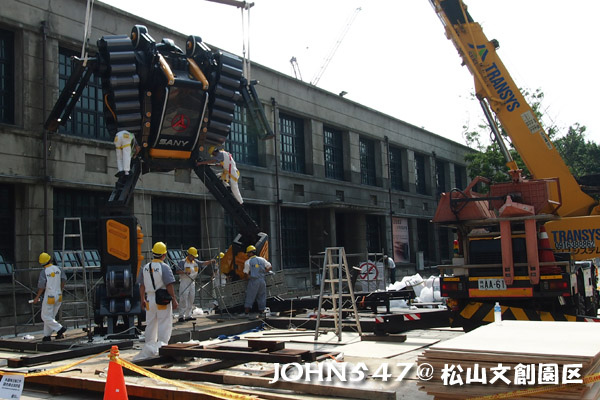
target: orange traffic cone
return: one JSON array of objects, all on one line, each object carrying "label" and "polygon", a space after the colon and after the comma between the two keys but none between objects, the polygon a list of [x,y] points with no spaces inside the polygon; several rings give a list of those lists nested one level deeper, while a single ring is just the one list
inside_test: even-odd
[{"label": "orange traffic cone", "polygon": [[118,346],[112,346],[109,357],[110,359],[104,394],[104,400],[128,400],[128,399],[122,366],[115,361],[119,355]]},{"label": "orange traffic cone", "polygon": [[[555,260],[554,254],[549,241],[549,238],[544,225],[541,225],[538,235],[539,242],[538,247],[539,258],[540,262],[554,262]],[[560,274],[561,270],[559,266],[553,265],[543,265],[539,267],[542,274],[549,274],[556,273]]]}]

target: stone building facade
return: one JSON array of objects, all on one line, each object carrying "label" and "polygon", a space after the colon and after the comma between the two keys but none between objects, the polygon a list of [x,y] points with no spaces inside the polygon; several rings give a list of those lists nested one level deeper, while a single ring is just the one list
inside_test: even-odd
[{"label": "stone building facade", "polygon": [[[352,263],[393,251],[395,244],[399,276],[430,267],[451,256],[452,233],[430,224],[440,193],[455,187],[466,187],[467,175],[464,156],[471,149],[438,135],[260,65],[252,64],[252,78],[261,82],[256,88],[276,137],[263,141],[255,127],[246,121],[244,108],[240,106],[226,147],[237,161],[242,176],[240,185],[246,208],[270,238],[270,257],[276,270],[284,269],[291,294],[316,285],[319,255],[327,247],[341,246],[356,256]],[[37,267],[37,256],[41,251],[60,252],[63,246],[63,222],[65,217],[81,217],[85,250],[99,249],[98,218],[115,182],[116,160],[112,138],[103,126],[101,89],[97,78],[92,78],[68,124],[53,135],[45,131],[42,125],[71,71],[70,56],[80,55],[86,5],[85,0],[4,0],[0,13],[0,294],[7,299],[17,290],[15,308],[7,300],[0,308],[0,321],[30,311],[25,300],[31,295],[12,280],[12,271]],[[149,250],[153,241],[164,240],[171,249],[184,249],[192,245],[202,250],[201,258],[209,258],[228,247],[236,229],[196,176],[186,169],[145,175],[139,180],[134,197],[134,208],[145,234],[144,252]],[[144,24],[155,41],[170,37],[183,49],[187,34],[202,35],[202,32],[177,32],[96,1],[94,8],[90,45],[92,55],[96,40],[104,35],[128,34],[135,24]],[[78,244],[66,239],[66,247],[77,248]]]}]

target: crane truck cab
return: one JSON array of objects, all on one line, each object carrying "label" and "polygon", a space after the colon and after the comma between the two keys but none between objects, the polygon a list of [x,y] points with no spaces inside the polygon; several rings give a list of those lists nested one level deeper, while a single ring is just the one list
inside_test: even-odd
[{"label": "crane truck cab", "polygon": [[[429,0],[445,29],[446,37],[451,40],[474,79],[475,90],[491,130],[505,157],[511,182],[491,185],[489,193],[477,193],[473,188],[485,178],[478,177],[464,190],[455,189],[441,196],[433,222],[456,230],[460,245],[459,255],[451,265],[440,266],[442,295],[449,297],[449,306],[454,312],[454,324],[470,328],[493,320],[493,305],[498,301],[502,306],[504,319],[537,319],[580,320],[584,317],[597,318],[598,293],[594,270],[588,261],[600,253],[600,235],[596,234],[600,219],[600,207],[595,199],[583,190],[546,134],[541,123],[508,72],[497,53],[499,41],[487,39],[481,27],[472,17],[462,0]],[[500,125],[532,174],[531,179],[525,179],[503,142]]]}]

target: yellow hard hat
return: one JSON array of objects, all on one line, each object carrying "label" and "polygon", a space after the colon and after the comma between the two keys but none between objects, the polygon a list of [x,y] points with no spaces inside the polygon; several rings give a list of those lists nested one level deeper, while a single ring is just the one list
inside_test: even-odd
[{"label": "yellow hard hat", "polygon": [[162,255],[167,253],[167,248],[164,242],[156,242],[153,247],[152,249],[152,253],[155,254]]},{"label": "yellow hard hat", "polygon": [[226,255],[222,252],[220,252],[218,256],[219,259],[221,259]]},{"label": "yellow hard hat", "polygon": [[44,265],[48,263],[51,259],[51,257],[48,253],[44,252],[40,253],[38,260],[40,264]]},{"label": "yellow hard hat", "polygon": [[196,248],[194,247],[190,247],[187,251],[188,255],[191,255],[195,257],[198,257],[198,252]]},{"label": "yellow hard hat", "polygon": [[246,253],[252,252],[252,251],[256,252],[256,247],[253,245],[249,245],[246,250]]},{"label": "yellow hard hat", "polygon": [[209,155],[210,154],[213,154],[214,151],[218,149],[217,148],[216,146],[210,146],[208,150]]}]

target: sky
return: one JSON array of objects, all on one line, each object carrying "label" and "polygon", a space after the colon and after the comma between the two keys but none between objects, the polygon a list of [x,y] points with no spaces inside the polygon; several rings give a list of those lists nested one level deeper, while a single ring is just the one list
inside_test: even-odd
[{"label": "sky", "polygon": [[[446,39],[443,26],[428,0],[255,0],[249,12],[249,24],[243,24],[241,10],[235,7],[203,0],[102,0],[104,2],[187,35],[198,35],[205,42],[238,55],[243,56],[245,31],[249,42],[245,52],[251,61],[295,77],[290,58],[296,58],[303,81],[312,82],[338,42],[337,50],[321,76],[317,86],[333,93],[347,92],[346,98],[465,145],[463,137],[464,127],[476,128],[484,118],[478,102],[470,96],[474,92],[473,79],[450,41]],[[488,39],[496,39],[500,42],[499,55],[516,84],[522,89],[541,90],[545,95],[543,103],[545,125],[556,125],[565,134],[569,126],[578,123],[587,127],[586,138],[600,144],[600,74],[597,39],[600,35],[600,0],[465,0],[472,18],[481,25]]]}]

